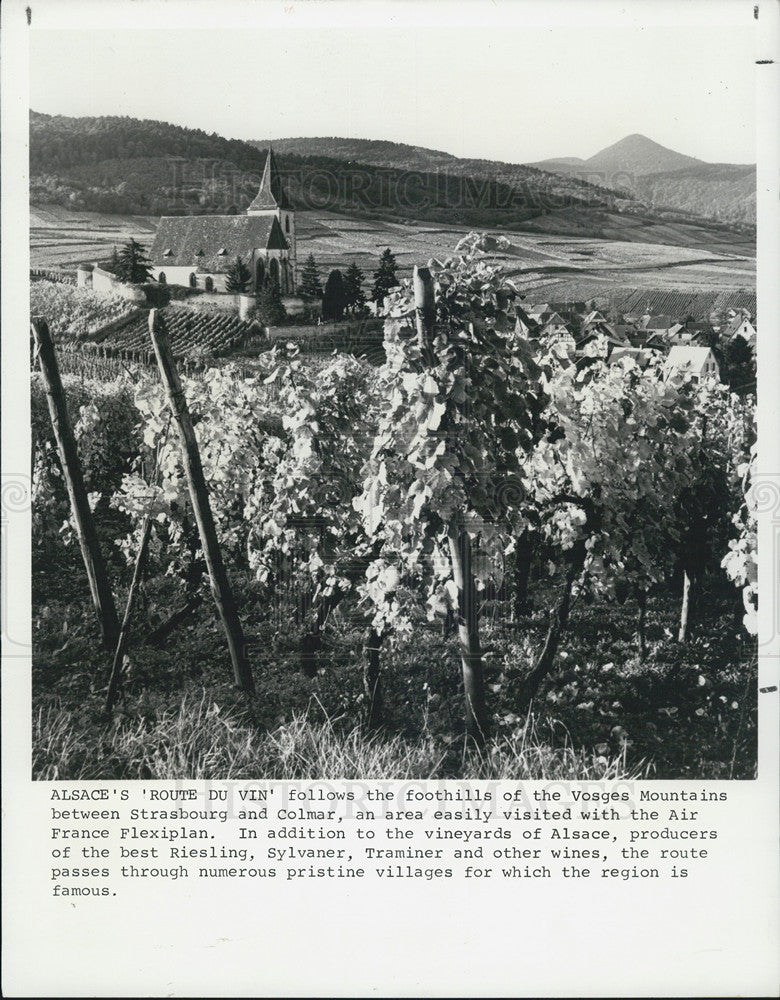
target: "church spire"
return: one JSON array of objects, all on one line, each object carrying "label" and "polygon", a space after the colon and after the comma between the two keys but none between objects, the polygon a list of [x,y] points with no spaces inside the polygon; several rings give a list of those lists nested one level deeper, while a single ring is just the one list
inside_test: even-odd
[{"label": "church spire", "polygon": [[257,195],[247,210],[249,214],[260,212],[266,212],[278,209],[289,209],[289,204],[282,186],[281,179],[276,163],[272,147],[269,146],[266,162],[259,190]]}]

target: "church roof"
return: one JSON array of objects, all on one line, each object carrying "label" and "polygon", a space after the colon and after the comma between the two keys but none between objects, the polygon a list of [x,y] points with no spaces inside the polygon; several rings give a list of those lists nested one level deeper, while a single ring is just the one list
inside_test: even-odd
[{"label": "church roof", "polygon": [[272,148],[269,148],[264,170],[259,190],[257,195],[247,210],[247,212],[277,209],[275,208],[289,209],[290,206],[285,194]]},{"label": "church roof", "polygon": [[176,266],[190,267],[197,273],[226,273],[239,254],[246,261],[254,249],[289,249],[287,241],[275,216],[236,216],[205,216],[161,217],[149,255],[152,263],[155,267]]}]

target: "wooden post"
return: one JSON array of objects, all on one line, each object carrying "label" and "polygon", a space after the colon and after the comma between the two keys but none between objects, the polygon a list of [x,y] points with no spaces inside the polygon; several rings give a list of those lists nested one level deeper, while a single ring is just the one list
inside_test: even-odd
[{"label": "wooden post", "polygon": [[106,699],[106,712],[110,715],[118,691],[124,654],[130,622],[137,592],[143,573],[146,561],[152,526],[152,517],[148,513],[143,524],[141,541],[138,552],[121,628],[115,652]]},{"label": "wooden post", "polygon": [[205,560],[209,575],[212,594],[226,634],[236,684],[249,694],[254,692],[253,676],[246,655],[243,633],[232,592],[220,551],[196,437],[178,374],[165,331],[164,321],[155,308],[149,314],[149,330],[158,365],[180,439],[184,469]]},{"label": "wooden post", "polygon": [[469,535],[456,524],[450,524],[448,531],[448,538],[453,576],[457,591],[458,608],[457,623],[466,708],[466,732],[479,745],[483,745],[488,734],[488,718],[485,700],[484,671],[479,636],[479,625],[476,592],[471,564],[471,545]]},{"label": "wooden post", "polygon": [[678,642],[683,643],[687,641],[691,595],[691,578],[687,570],[684,570],[683,591],[681,610],[680,623],[678,635]]},{"label": "wooden post", "polygon": [[414,266],[413,281],[415,305],[415,314],[418,344],[425,356],[432,362],[430,342],[430,334],[435,318],[435,293],[433,279],[429,268]]},{"label": "wooden post", "polygon": [[[485,700],[484,671],[479,636],[479,619],[472,565],[471,540],[456,518],[448,527],[448,538],[453,576],[457,591],[457,623],[466,708],[466,728],[468,736],[479,746],[483,745],[488,734],[488,718]],[[418,343],[424,355],[431,356],[430,334],[435,316],[435,299],[433,278],[428,267],[414,267],[413,279],[416,322]]]},{"label": "wooden post", "polygon": [[31,323],[45,389],[53,429],[93,601],[101,631],[103,644],[110,649],[114,648],[119,632],[117,613],[87,496],[75,438],[71,425],[53,343],[47,324],[43,319],[35,318]]},{"label": "wooden post", "polygon": [[363,682],[366,701],[366,723],[369,728],[378,728],[382,723],[383,704],[380,663],[380,649],[384,636],[372,626],[368,626],[364,641],[364,652],[366,659],[364,666]]}]

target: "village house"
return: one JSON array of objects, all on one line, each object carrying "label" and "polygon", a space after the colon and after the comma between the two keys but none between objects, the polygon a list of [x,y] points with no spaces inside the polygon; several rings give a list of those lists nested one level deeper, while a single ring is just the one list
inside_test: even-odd
[{"label": "village house", "polygon": [[681,329],[676,333],[672,339],[673,343],[687,344],[703,346],[710,346],[714,336],[714,332],[710,321],[698,321],[688,317]]},{"label": "village house", "polygon": [[675,345],[670,350],[666,360],[666,367],[669,374],[687,375],[697,379],[712,377],[719,379],[720,375],[719,364],[712,350],[708,347]]},{"label": "village house", "polygon": [[557,311],[551,310],[546,303],[544,306],[531,307],[526,311],[527,315],[537,326],[537,331],[534,335],[542,339],[551,346],[564,349],[567,353],[573,353],[576,347],[575,340],[567,324]]},{"label": "village house", "polygon": [[515,308],[516,317],[515,332],[521,336],[527,338],[538,338],[539,329],[539,325],[525,310],[522,306],[516,305]]},{"label": "village house", "polygon": [[282,186],[273,152],[269,149],[259,191],[244,215],[211,215],[161,218],[150,252],[153,278],[162,284],[171,283],[202,289],[208,292],[225,292],[227,273],[238,255],[251,272],[251,292],[258,292],[267,273],[277,279],[282,295],[294,295],[296,288],[296,244],[294,215]]},{"label": "village house", "polygon": [[578,353],[582,353],[587,345],[599,340],[602,346],[601,355],[608,358],[615,350],[620,349],[631,348],[630,344],[615,335],[611,327],[607,323],[590,324],[586,332],[577,340],[576,347]]},{"label": "village house", "polygon": [[654,315],[646,314],[641,317],[639,324],[640,328],[645,331],[648,337],[652,334],[658,334],[667,338],[672,337],[682,329],[684,324],[677,321],[672,317],[668,315]]},{"label": "village house", "polygon": [[721,335],[724,341],[731,342],[738,337],[742,337],[750,347],[755,349],[756,343],[757,332],[748,315],[744,311],[742,311],[729,317]]}]

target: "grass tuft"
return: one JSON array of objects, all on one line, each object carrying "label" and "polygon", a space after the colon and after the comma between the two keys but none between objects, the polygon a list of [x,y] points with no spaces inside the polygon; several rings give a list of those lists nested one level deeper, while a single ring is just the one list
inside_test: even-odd
[{"label": "grass tuft", "polygon": [[533,717],[514,735],[496,737],[481,751],[469,750],[463,741],[449,741],[426,732],[411,739],[398,734],[371,733],[323,714],[318,704],[270,730],[262,731],[241,708],[221,709],[205,690],[199,698],[188,695],[177,710],[166,711],[155,718],[120,717],[95,734],[93,726],[56,703],[40,709],[34,719],[33,777],[44,780],[115,779],[189,779],[353,780],[462,778],[476,780],[589,780],[628,779],[642,776],[641,768],[628,769],[624,754],[609,758],[573,748],[566,738],[562,746],[544,740]]}]

